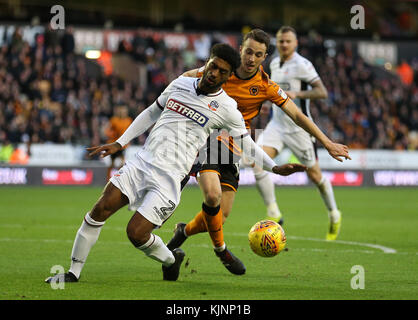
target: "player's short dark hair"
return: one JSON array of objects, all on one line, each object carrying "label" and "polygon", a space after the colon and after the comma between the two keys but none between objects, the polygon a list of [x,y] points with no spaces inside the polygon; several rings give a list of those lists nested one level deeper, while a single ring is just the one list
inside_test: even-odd
[{"label": "player's short dark hair", "polygon": [[267,49],[269,48],[270,42],[270,36],[264,31],[260,29],[254,29],[252,30],[246,34],[244,36],[242,43],[243,43],[248,39],[252,39],[258,42],[263,43],[265,44]]},{"label": "player's short dark hair", "polygon": [[229,45],[224,43],[219,43],[214,45],[211,49],[210,53],[210,57],[217,57],[222,59],[229,63],[233,71],[239,67],[241,63],[241,59],[239,53],[233,48]]},{"label": "player's short dark hair", "polygon": [[289,26],[282,26],[277,32],[277,34],[282,33],[290,32],[294,33],[294,34],[297,38],[297,33],[295,29],[293,27]]}]

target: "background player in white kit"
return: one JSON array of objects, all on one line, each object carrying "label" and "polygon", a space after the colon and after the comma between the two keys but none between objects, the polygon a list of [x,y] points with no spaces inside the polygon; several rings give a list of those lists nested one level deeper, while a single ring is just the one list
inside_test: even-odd
[{"label": "background player in white kit", "polygon": [[[317,159],[314,138],[296,124],[279,108],[273,106],[273,116],[262,134],[258,137],[257,142],[271,158],[275,158],[285,146],[289,148],[302,164],[306,165],[308,177],[317,187],[328,210],[329,222],[329,227],[326,240],[335,240],[339,233],[341,222],[341,214],[337,207],[331,183],[321,172]],[[276,82],[310,119],[309,99],[320,99],[327,98],[327,91],[311,62],[297,53],[296,49],[298,44],[295,28],[284,26],[277,31],[276,40],[279,56],[273,59],[270,64],[271,74],[271,79]],[[261,168],[254,167],[257,186],[267,207],[267,216],[277,221],[283,218],[276,201],[274,185],[267,173],[261,174]]]},{"label": "background player in white kit", "polygon": [[74,241],[71,265],[69,272],[48,278],[45,282],[77,282],[90,250],[95,243],[106,220],[119,209],[129,204],[129,209],[135,212],[127,226],[127,235],[132,244],[151,258],[162,263],[163,279],[174,281],[178,279],[180,266],[186,254],[179,248],[170,251],[159,236],[152,233],[155,227],[159,227],[171,216],[180,201],[180,188],[182,179],[189,173],[199,149],[204,146],[212,129],[223,128],[229,130],[230,134],[242,142],[244,153],[266,169],[275,173],[287,175],[297,171],[303,171],[307,168],[302,165],[289,164],[279,167],[252,141],[247,132],[242,115],[238,110],[236,102],[225,93],[220,87],[240,64],[240,56],[233,48],[225,44],[218,44],[213,47],[202,78],[179,77],[171,83],[150,107],[139,115],[125,132],[116,142],[102,146],[88,148],[91,156],[101,153],[103,157],[119,151],[134,138],[140,135],[154,123],[156,123],[145,143],[143,151],[137,152],[135,160],[129,161],[111,179],[91,211],[87,213]]}]

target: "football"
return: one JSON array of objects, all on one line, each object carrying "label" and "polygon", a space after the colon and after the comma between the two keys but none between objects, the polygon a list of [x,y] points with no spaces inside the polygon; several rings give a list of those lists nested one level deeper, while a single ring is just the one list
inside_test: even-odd
[{"label": "football", "polygon": [[250,246],[253,252],[262,257],[271,257],[275,256],[283,250],[286,244],[286,238],[285,233],[281,225],[271,220],[264,220],[256,223],[250,230],[248,236]]}]

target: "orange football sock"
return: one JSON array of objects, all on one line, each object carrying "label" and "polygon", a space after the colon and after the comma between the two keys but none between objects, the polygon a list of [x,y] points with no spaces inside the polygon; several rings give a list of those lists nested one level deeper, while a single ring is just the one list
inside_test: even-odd
[{"label": "orange football sock", "polygon": [[185,228],[187,236],[190,236],[199,233],[205,232],[207,231],[207,227],[204,218],[204,213],[205,212],[201,211],[194,217],[193,221],[192,219],[189,223],[188,222]]},{"label": "orange football sock", "polygon": [[[219,206],[215,208],[208,208],[212,209],[207,211],[212,211],[211,214],[210,214],[203,210],[204,214],[204,220],[206,224],[207,228],[213,244],[215,248],[219,248],[223,246],[224,245],[223,226],[222,219],[223,215],[222,211]],[[215,214],[214,213],[215,211],[219,211]]]}]

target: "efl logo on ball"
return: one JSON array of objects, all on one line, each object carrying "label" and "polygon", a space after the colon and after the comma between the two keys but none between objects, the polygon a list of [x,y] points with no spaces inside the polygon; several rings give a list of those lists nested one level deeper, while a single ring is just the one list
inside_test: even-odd
[{"label": "efl logo on ball", "polygon": [[262,220],[264,221],[257,222],[250,230],[248,235],[250,246],[254,253],[260,256],[265,257],[271,257],[275,256],[283,250],[286,244],[286,238],[285,233],[282,227],[277,223],[271,220]]}]

